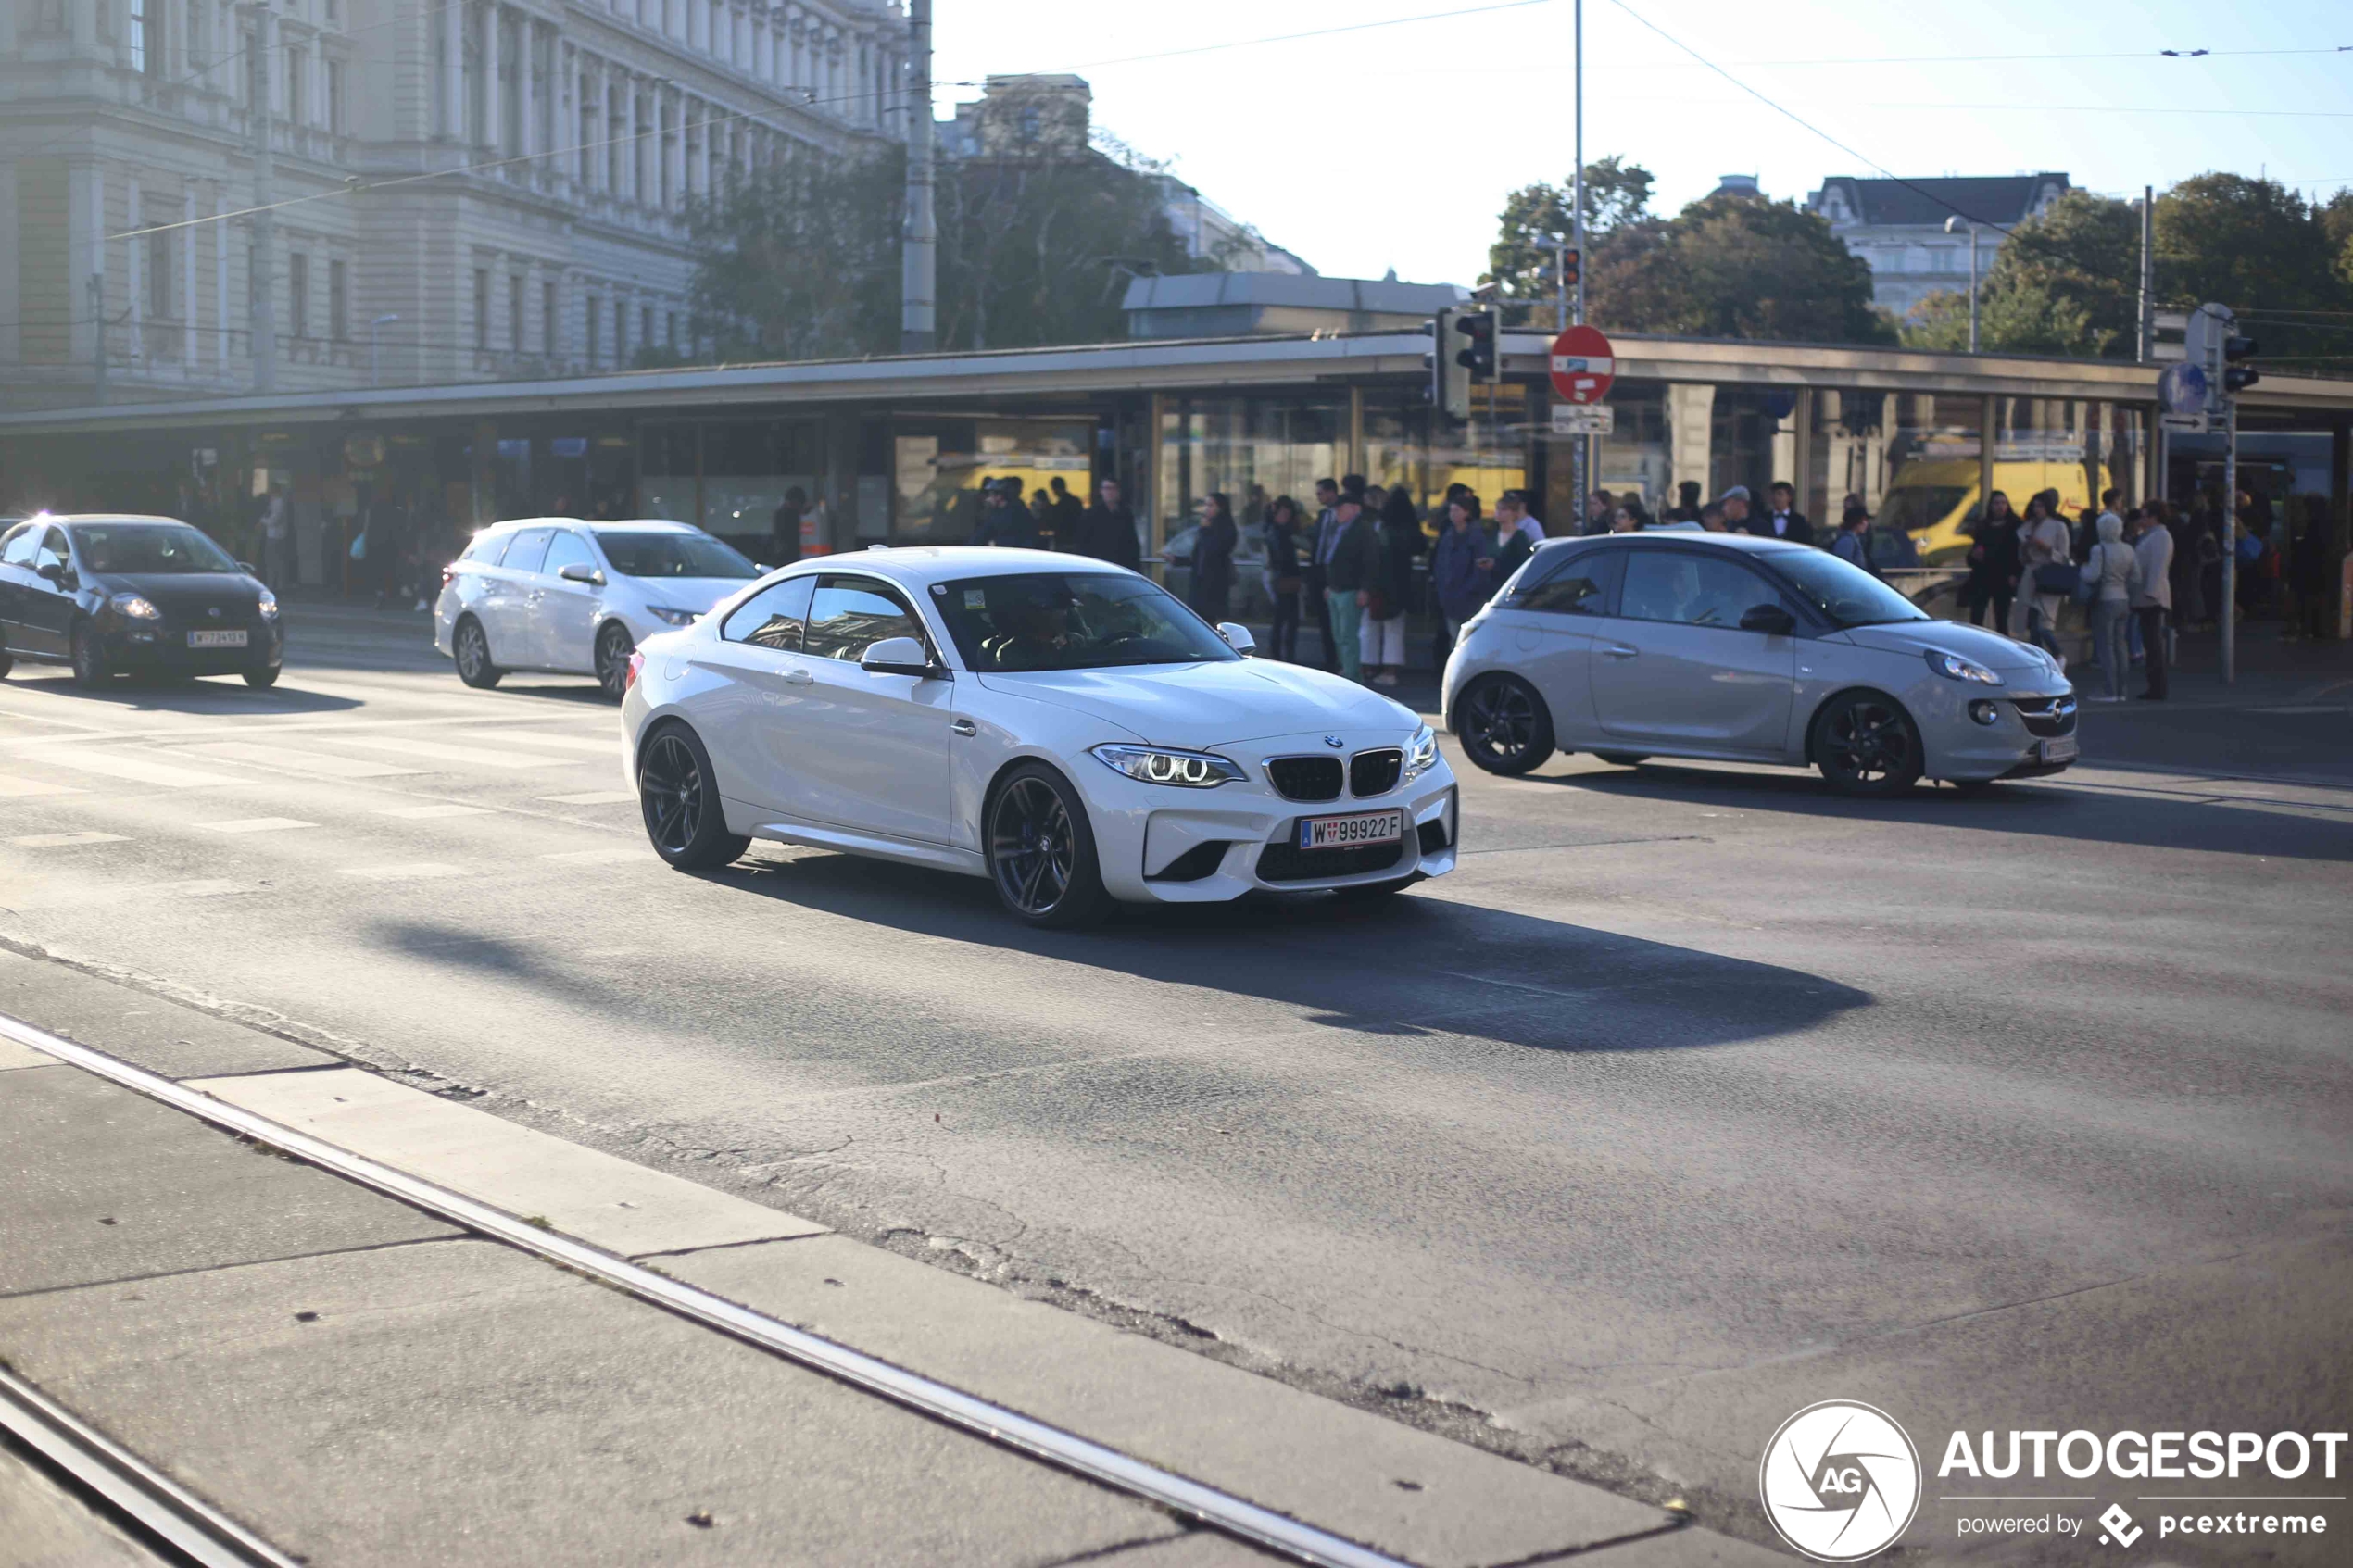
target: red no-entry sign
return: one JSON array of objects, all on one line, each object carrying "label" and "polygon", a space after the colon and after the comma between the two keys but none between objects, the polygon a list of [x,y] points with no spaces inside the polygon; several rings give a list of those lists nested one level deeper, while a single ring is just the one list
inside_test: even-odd
[{"label": "red no-entry sign", "polygon": [[1580,405],[1599,404],[1607,395],[1615,377],[1614,350],[1607,337],[1595,327],[1581,324],[1560,332],[1550,347],[1550,378],[1556,395],[1567,402]]}]

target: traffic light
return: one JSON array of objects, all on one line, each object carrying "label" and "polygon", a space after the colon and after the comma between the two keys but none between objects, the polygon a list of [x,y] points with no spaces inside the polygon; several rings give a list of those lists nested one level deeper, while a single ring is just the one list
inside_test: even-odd
[{"label": "traffic light", "polygon": [[1452,419],[1466,420],[1470,413],[1470,374],[1466,362],[1451,349],[1461,321],[1468,313],[1451,307],[1440,309],[1431,324],[1433,350],[1428,359],[1432,367],[1431,401],[1436,408]]},{"label": "traffic light", "polygon": [[1565,247],[1561,253],[1561,284],[1565,291],[1573,294],[1579,288],[1581,280],[1581,250],[1575,247]]},{"label": "traffic light", "polygon": [[1499,317],[1495,311],[1466,311],[1456,314],[1453,329],[1467,339],[1467,345],[1454,354],[1455,361],[1466,369],[1470,380],[1492,383],[1497,379],[1498,363],[1497,342]]},{"label": "traffic light", "polygon": [[2250,337],[2233,335],[2225,337],[2222,344],[2223,367],[2222,381],[2225,392],[2235,393],[2260,381],[2259,373],[2253,366],[2236,363],[2251,357],[2259,351],[2258,342]]}]

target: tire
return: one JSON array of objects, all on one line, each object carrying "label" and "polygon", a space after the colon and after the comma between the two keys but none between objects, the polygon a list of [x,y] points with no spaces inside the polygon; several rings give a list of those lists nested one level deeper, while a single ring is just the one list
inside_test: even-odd
[{"label": "tire", "polygon": [[13,657],[4,651],[0,651],[0,679],[5,679],[11,670],[13,665]]},{"label": "tire", "polygon": [[625,626],[617,621],[606,622],[598,632],[594,650],[594,670],[600,687],[606,696],[615,701],[621,700],[626,690],[629,659],[635,648],[634,640]]},{"label": "tire", "polygon": [[1063,929],[1096,923],[1108,912],[1112,900],[1102,884],[1097,849],[1083,801],[1066,779],[1051,768],[1034,761],[1018,764],[1002,777],[989,797],[984,838],[989,877],[1006,910],[1031,927]]},{"label": "tire", "polygon": [[1649,755],[1619,751],[1601,751],[1593,753],[1596,758],[1604,762],[1622,767],[1634,767],[1647,760]]},{"label": "tire", "polygon": [[1817,715],[1812,731],[1812,753],[1825,781],[1834,792],[1853,797],[1885,798],[1907,793],[1923,773],[1922,746],[1917,727],[1898,701],[1874,690],[1844,693],[1831,699]]},{"label": "tire", "polygon": [[245,683],[254,689],[267,689],[275,685],[280,677],[281,670],[275,666],[266,666],[247,670],[243,676]]},{"label": "tire", "polygon": [[75,624],[70,638],[71,664],[75,684],[84,689],[102,689],[111,682],[114,674],[107,662],[103,646],[93,626],[87,621]]},{"label": "tire", "polygon": [[1463,695],[1453,729],[1468,759],[1483,771],[1506,777],[1525,773],[1547,759],[1554,750],[1554,729],[1543,699],[1524,681],[1509,674],[1491,674],[1479,677]]},{"label": "tire", "polygon": [[504,672],[492,660],[485,633],[472,616],[465,616],[459,621],[453,632],[453,656],[461,682],[478,690],[497,687]]},{"label": "tire", "polygon": [[674,869],[692,871],[715,869],[738,859],[749,847],[749,837],[729,834],[707,751],[691,730],[675,722],[666,724],[645,741],[638,754],[637,775],[642,819],[656,854]]}]

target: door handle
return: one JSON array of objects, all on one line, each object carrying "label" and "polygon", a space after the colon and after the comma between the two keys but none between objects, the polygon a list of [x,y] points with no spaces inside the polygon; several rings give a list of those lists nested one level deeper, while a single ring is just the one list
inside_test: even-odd
[{"label": "door handle", "polygon": [[976,725],[970,720],[959,718],[951,721],[951,732],[957,735],[968,737],[976,734]]},{"label": "door handle", "polygon": [[781,677],[782,684],[797,685],[804,685],[815,684],[813,675],[805,670],[795,669],[786,671]]},{"label": "door handle", "polygon": [[1640,649],[1629,646],[1613,644],[1604,645],[1601,650],[1607,657],[1618,659],[1631,659],[1639,656]]}]

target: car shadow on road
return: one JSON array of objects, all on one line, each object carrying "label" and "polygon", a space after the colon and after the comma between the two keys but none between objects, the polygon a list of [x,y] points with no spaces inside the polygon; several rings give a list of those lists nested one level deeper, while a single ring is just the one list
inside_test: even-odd
[{"label": "car shadow on road", "polygon": [[747,862],[703,875],[706,882],[793,907],[870,923],[880,930],[1020,952],[1126,975],[1277,1002],[1322,1027],[1381,1035],[1469,1035],[1529,1048],[1572,1051],[1655,1049],[1712,1046],[1799,1031],[1874,1001],[1869,994],[1811,973],[1411,892],[1364,904],[1327,897],[1256,897],[1217,905],[1126,906],[1101,929],[1041,933],[1013,922],[985,881],[849,856],[761,846]]},{"label": "car shadow on road", "polygon": [[283,679],[267,690],[249,687],[238,677],[209,677],[170,682],[120,678],[97,690],[76,686],[68,671],[31,673],[20,665],[6,680],[5,689],[59,701],[56,718],[69,718],[76,707],[113,708],[136,712],[170,712],[201,716],[258,716],[345,711],[363,706],[361,699],[306,690]]},{"label": "car shadow on road", "polygon": [[1832,795],[1811,774],[1651,763],[1618,771],[1526,774],[1523,781],[1617,797],[1790,813],[1819,818],[2034,835],[2078,843],[2215,851],[2327,861],[2353,860],[2353,802],[2344,807],[2282,802],[2271,809],[2233,798],[2127,786],[2027,782],[2000,784],[1975,796],[1923,784],[1905,797],[1885,800],[1855,800]]}]

